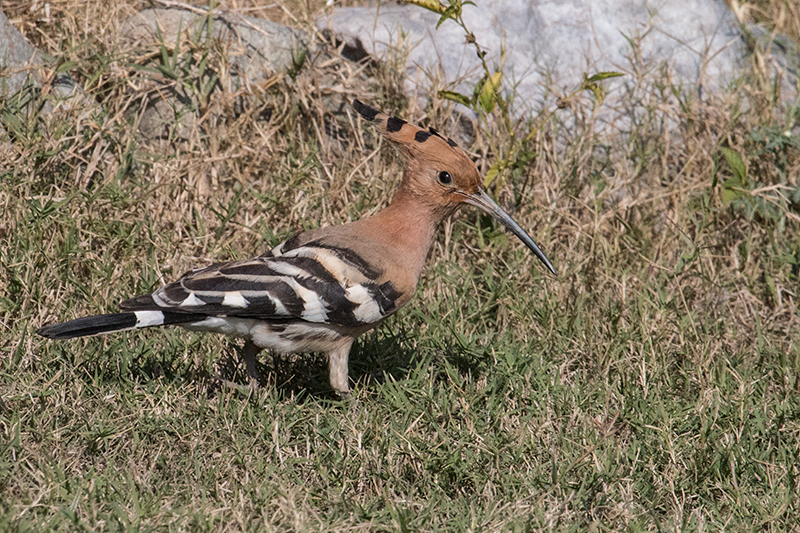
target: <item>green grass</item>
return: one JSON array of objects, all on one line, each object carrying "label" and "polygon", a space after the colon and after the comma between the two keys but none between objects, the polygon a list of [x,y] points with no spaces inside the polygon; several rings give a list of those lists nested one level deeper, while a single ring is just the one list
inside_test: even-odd
[{"label": "green grass", "polygon": [[[392,151],[379,149],[367,125],[339,123],[289,95],[303,90],[313,68],[276,85],[235,113],[220,114],[186,141],[145,140],[136,134],[128,79],[138,72],[100,39],[82,44],[68,17],[42,29],[54,38],[48,53],[69,57],[96,81],[89,93],[100,106],[90,117],[40,112],[43,96],[29,89],[30,108],[0,101],[0,206],[0,531],[84,530],[167,531],[313,530],[332,531],[800,531],[800,330],[796,302],[800,269],[800,150],[797,107],[777,105],[768,78],[756,69],[705,103],[678,89],[667,107],[653,87],[640,87],[620,113],[632,117],[628,131],[601,137],[564,109],[527,148],[538,156],[507,177],[496,196],[532,234],[561,272],[552,279],[524,247],[488,220],[470,211],[444,224],[414,302],[355,345],[351,359],[352,399],[334,401],[327,384],[326,362],[318,355],[261,358],[268,384],[252,395],[221,387],[211,376],[223,370],[245,384],[234,340],[173,330],[151,330],[63,342],[45,341],[33,332],[44,323],[113,310],[121,299],[149,291],[199,265],[261,253],[295,231],[362,217],[389,200],[401,167]],[[353,95],[418,120],[422,112],[380,83],[394,74],[379,71],[377,87],[352,86]],[[484,171],[494,161],[478,141],[473,148]],[[446,132],[447,115],[433,115],[433,124]],[[659,126],[667,120],[680,126],[669,136]]]}]

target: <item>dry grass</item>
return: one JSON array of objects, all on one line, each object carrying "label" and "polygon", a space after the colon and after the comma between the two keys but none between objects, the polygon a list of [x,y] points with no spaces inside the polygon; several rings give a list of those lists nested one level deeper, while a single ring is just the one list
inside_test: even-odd
[{"label": "dry grass", "polygon": [[743,2],[732,0],[726,0],[726,4],[732,9],[741,22],[755,22],[764,24],[770,30],[786,35],[796,43],[800,38],[800,6],[790,0],[758,0]]},{"label": "dry grass", "polygon": [[[527,149],[537,154],[529,166],[511,171],[497,195],[547,252],[562,274],[553,280],[504,232],[471,211],[444,225],[414,304],[357,344],[353,356],[354,399],[344,404],[327,399],[324,362],[313,356],[263,362],[275,385],[249,397],[218,389],[208,377],[220,365],[233,365],[234,342],[176,331],[148,331],[57,344],[32,335],[45,322],[113,309],[118,300],[153,289],[196,265],[259,253],[296,231],[360,218],[387,203],[398,180],[399,162],[361,121],[324,111],[319,79],[337,80],[345,97],[358,97],[447,132],[451,110],[439,102],[424,110],[398,96],[399,76],[388,67],[368,73],[342,60],[309,62],[297,77],[277,77],[243,102],[224,92],[210,99],[188,135],[149,140],[135,133],[142,92],[170,86],[171,80],[142,77],[140,66],[156,59],[123,50],[114,36],[119,23],[146,3],[62,1],[48,3],[5,2],[2,9],[29,39],[72,73],[98,105],[94,112],[41,113],[46,93],[26,92],[32,106],[4,99],[0,119],[7,133],[0,141],[0,317],[0,529],[7,530],[588,530],[799,530],[800,354],[796,300],[800,262],[800,131],[797,105],[781,105],[760,61],[727,91],[699,101],[692,93],[638,82],[619,113],[627,117],[628,131],[596,133],[587,102],[577,101],[546,124]],[[778,0],[738,5],[797,39],[795,6]],[[306,24],[322,2],[263,10],[248,3],[221,3],[222,7]],[[479,129],[473,152],[484,171],[494,160],[483,135],[500,133]],[[224,51],[210,57],[212,68],[222,69]],[[179,52],[188,58],[205,51],[186,45]],[[747,175],[737,181],[735,152]]]}]

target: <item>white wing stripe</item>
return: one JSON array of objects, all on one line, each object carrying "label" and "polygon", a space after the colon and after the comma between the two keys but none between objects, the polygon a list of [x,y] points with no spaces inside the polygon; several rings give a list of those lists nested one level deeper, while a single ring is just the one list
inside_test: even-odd
[{"label": "white wing stripe", "polygon": [[351,266],[335,254],[333,251],[322,248],[304,246],[283,254],[284,258],[299,257],[303,257],[313,259],[322,265],[335,278],[344,286],[348,285],[348,282],[355,281],[367,281],[361,272]]},{"label": "white wing stripe", "polygon": [[276,313],[280,315],[289,315],[288,311],[281,301],[281,300],[277,298],[270,294],[267,294],[268,296],[275,305]]},{"label": "white wing stripe", "polygon": [[225,293],[222,303],[222,305],[231,307],[240,308],[247,308],[249,304],[248,300],[243,296],[242,292],[238,291],[230,291]]},{"label": "white wing stripe", "polygon": [[158,326],[164,324],[164,314],[160,311],[135,311],[136,320],[135,328],[141,328],[153,326]]},{"label": "white wing stripe", "polygon": [[188,296],[179,304],[179,307],[197,306],[201,306],[207,303],[197,298],[194,291],[190,291]]},{"label": "white wing stripe", "polygon": [[362,285],[355,285],[346,289],[346,295],[349,301],[360,305],[353,310],[353,314],[356,319],[364,323],[371,323],[379,320],[383,317],[378,302],[372,297],[367,289]]},{"label": "white wing stripe", "polygon": [[373,300],[366,288],[362,285],[354,285],[348,288],[347,288],[345,292],[348,299],[352,302],[358,304],[362,304]]},{"label": "white wing stripe", "polygon": [[283,279],[283,276],[248,274],[240,274],[220,273],[219,276],[234,280],[258,283],[269,284],[277,282]]},{"label": "white wing stripe", "polygon": [[310,277],[310,273],[303,269],[285,262],[273,261],[267,261],[266,263],[268,267],[277,272],[293,278],[297,277],[302,278],[306,278]]},{"label": "white wing stripe", "polygon": [[366,324],[375,322],[383,318],[380,308],[377,302],[371,299],[370,301],[363,303],[356,308],[353,312],[354,317],[358,320]]},{"label": "white wing stripe", "polygon": [[302,286],[293,278],[287,278],[286,281],[292,288],[295,292],[304,302],[304,310],[301,316],[303,319],[313,322],[326,322],[328,317],[326,307],[326,303],[318,293]]}]

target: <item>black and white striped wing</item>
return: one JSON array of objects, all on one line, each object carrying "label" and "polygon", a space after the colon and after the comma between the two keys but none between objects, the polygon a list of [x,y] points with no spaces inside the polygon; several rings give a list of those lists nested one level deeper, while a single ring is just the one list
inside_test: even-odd
[{"label": "black and white striped wing", "polygon": [[167,310],[197,315],[251,318],[274,322],[298,320],[347,327],[358,327],[378,322],[396,310],[400,295],[389,282],[379,283],[378,279],[382,273],[371,268],[350,250],[314,243],[285,251],[286,242],[265,255],[254,259],[217,264],[187,273],[177,281],[163,287],[152,294],[138,297],[121,303],[120,308],[126,311],[153,310]]}]

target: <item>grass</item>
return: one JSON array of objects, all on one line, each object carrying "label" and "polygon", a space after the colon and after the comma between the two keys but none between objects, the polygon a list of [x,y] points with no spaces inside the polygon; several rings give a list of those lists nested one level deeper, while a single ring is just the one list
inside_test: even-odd
[{"label": "grass", "polygon": [[[496,195],[547,252],[562,274],[551,279],[522,246],[485,218],[470,211],[444,224],[414,302],[356,344],[352,356],[353,398],[335,401],[327,390],[325,362],[318,356],[262,358],[270,384],[252,396],[219,387],[209,375],[226,368],[244,383],[234,340],[173,330],[139,332],[65,342],[48,342],[33,333],[43,323],[112,310],[120,299],[152,290],[197,265],[260,253],[298,230],[349,221],[387,203],[397,182],[400,164],[364,124],[325,116],[311,87],[318,71],[313,63],[234,110],[223,97],[210,102],[220,110],[185,139],[145,139],[135,133],[136,104],[127,82],[141,74],[140,60],[115,47],[106,29],[140,6],[133,2],[105,6],[53,1],[49,20],[18,3],[3,4],[4,12],[42,49],[65,62],[98,105],[91,114],[43,112],[48,91],[25,90],[30,106],[6,97],[0,106],[0,243],[0,531],[82,530],[565,531],[800,531],[800,331],[796,304],[800,259],[798,192],[800,150],[797,102],[782,105],[759,61],[727,90],[699,102],[691,92],[667,85],[636,84],[619,114],[629,118],[626,132],[596,134],[586,116],[589,102],[575,101],[546,124],[528,148],[538,156],[509,174]],[[377,70],[371,86],[355,78],[347,93],[447,131],[447,109],[423,110],[398,96],[396,73]],[[747,4],[795,39],[783,2]],[[494,162],[479,131],[473,150],[484,171]]]}]

